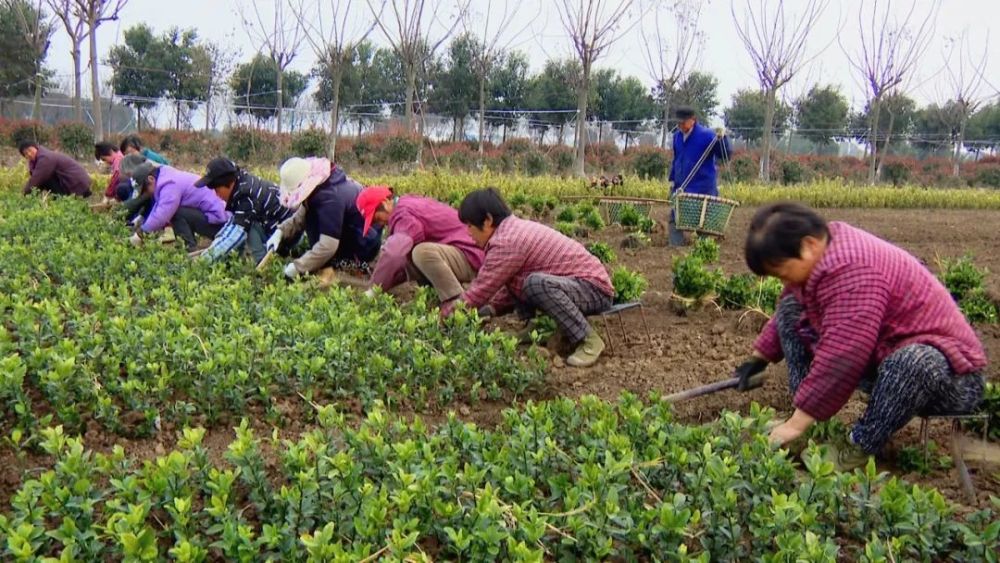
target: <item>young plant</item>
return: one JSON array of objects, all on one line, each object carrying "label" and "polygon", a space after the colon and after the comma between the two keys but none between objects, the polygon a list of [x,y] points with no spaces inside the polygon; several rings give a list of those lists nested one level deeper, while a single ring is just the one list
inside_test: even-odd
[{"label": "young plant", "polygon": [[723,273],[718,270],[711,271],[706,267],[703,259],[693,253],[673,258],[673,276],[674,292],[681,297],[697,301],[703,300],[715,292],[723,279]]},{"label": "young plant", "polygon": [[638,226],[643,216],[634,205],[626,203],[621,205],[619,210],[617,222],[624,227],[634,227]]},{"label": "young plant", "polygon": [[614,302],[619,303],[624,303],[638,301],[647,288],[648,283],[644,276],[637,272],[632,271],[622,266],[613,270],[611,279],[615,292]]},{"label": "young plant", "polygon": [[617,258],[610,246],[602,242],[594,242],[586,245],[587,250],[601,261],[602,264],[609,264],[614,262]]}]

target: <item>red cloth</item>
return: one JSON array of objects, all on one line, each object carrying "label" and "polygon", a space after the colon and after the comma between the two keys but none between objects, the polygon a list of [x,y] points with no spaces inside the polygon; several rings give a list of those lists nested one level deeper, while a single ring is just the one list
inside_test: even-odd
[{"label": "red cloth", "polygon": [[[531,273],[541,273],[572,278],[589,282],[606,295],[613,296],[614,292],[607,269],[580,243],[542,224],[510,216],[501,223],[487,243],[485,260],[474,281],[460,299],[473,309],[490,303],[498,313],[509,311],[514,303],[522,299],[521,289],[525,278]],[[442,313],[451,313],[449,305]]]},{"label": "red cloth", "polygon": [[124,155],[120,152],[113,152],[113,159],[111,165],[111,178],[104,194],[106,198],[115,198],[117,193],[117,188],[120,181],[120,168]]},{"label": "red cloth", "polygon": [[[985,367],[987,360],[982,344],[947,290],[925,266],[907,252],[871,234],[843,223],[833,222],[829,226],[831,236],[826,250],[804,286],[786,286],[786,291],[794,295],[803,306],[803,320],[819,337],[812,349],[814,358],[809,371],[794,397],[794,406],[819,420],[826,420],[841,409],[864,375],[872,371],[892,353],[908,345],[925,344],[937,348],[947,358],[955,375],[974,373]],[[783,359],[775,320],[773,316],[754,344],[755,350],[773,362]]]},{"label": "red cloth", "polygon": [[383,246],[371,278],[372,284],[387,290],[405,281],[405,269],[413,248],[419,244],[427,242],[453,246],[463,253],[473,270],[478,270],[483,262],[483,252],[475,243],[469,234],[466,226],[462,224],[455,209],[436,200],[424,197],[407,195],[399,198],[388,220],[389,236]]}]

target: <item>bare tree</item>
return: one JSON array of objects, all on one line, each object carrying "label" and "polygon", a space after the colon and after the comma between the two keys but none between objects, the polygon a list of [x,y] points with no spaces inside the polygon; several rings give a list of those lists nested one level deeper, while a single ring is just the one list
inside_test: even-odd
[{"label": "bare tree", "polygon": [[[647,19],[639,26],[650,75],[662,93],[663,113],[662,118],[661,147],[667,149],[670,129],[670,117],[671,97],[677,86],[683,82],[695,66],[704,46],[704,34],[698,28],[703,2],[696,0],[674,0],[669,6],[657,5],[655,12],[655,16]],[[672,13],[673,24],[672,28],[662,22],[661,11],[668,11]]]},{"label": "bare tree", "polygon": [[277,103],[276,113],[278,134],[282,132],[284,74],[298,54],[305,37],[299,17],[289,17],[286,13],[286,4],[281,0],[273,0],[273,14],[269,23],[260,9],[260,0],[249,0],[252,14],[247,15],[243,3],[239,4],[239,12],[245,28],[255,41],[265,48],[270,58],[276,65]]},{"label": "bare tree", "polygon": [[917,63],[927,51],[939,5],[938,1],[934,0],[932,6],[921,19],[917,13],[917,0],[911,0],[909,8],[901,18],[892,18],[892,0],[862,0],[858,13],[857,23],[860,37],[857,49],[850,52],[840,43],[867,94],[870,118],[868,140],[870,146],[869,183],[874,184],[881,158],[878,148],[879,120],[884,96],[901,89],[910,77]]},{"label": "bare tree", "polygon": [[765,182],[770,181],[770,156],[772,144],[774,114],[778,91],[795,76],[807,61],[807,41],[830,0],[806,0],[795,4],[803,9],[801,13],[787,13],[785,0],[777,0],[772,7],[770,0],[742,0],[746,7],[742,18],[737,15],[735,4],[733,0],[731,10],[737,33],[751,58],[759,84],[766,97],[760,175],[760,179]]},{"label": "bare tree", "polygon": [[[219,111],[223,109],[228,95],[228,78],[235,67],[239,54],[237,48],[228,48],[214,42],[210,42],[205,45],[205,50],[208,57],[209,74],[205,110],[205,132],[211,130],[217,123]],[[212,104],[214,99],[218,99],[222,103]]]},{"label": "bare tree", "polygon": [[953,159],[953,176],[957,178],[960,174],[961,151],[965,140],[965,131],[969,119],[977,110],[986,98],[982,91],[985,80],[989,38],[987,33],[982,55],[977,57],[973,54],[967,30],[963,30],[959,37],[946,38],[945,66],[957,120],[957,136],[955,140]]},{"label": "bare tree", "polygon": [[26,45],[30,49],[34,65],[34,73],[32,80],[34,100],[32,114],[32,119],[38,120],[41,116],[41,99],[45,81],[43,70],[43,63],[50,44],[51,37],[54,32],[54,22],[50,15],[44,12],[42,0],[38,0],[32,4],[28,1],[14,0],[4,0],[17,19],[17,28]]},{"label": "bare tree", "polygon": [[[466,13],[465,26],[467,31],[475,35],[480,35],[474,56],[473,65],[479,84],[478,153],[478,160],[481,167],[484,154],[486,87],[490,75],[497,63],[498,59],[516,37],[522,34],[527,26],[514,33],[508,33],[516,14],[511,8],[508,0],[504,0],[502,8],[495,13],[493,0],[487,0],[484,14],[474,14],[470,11]],[[474,25],[476,18],[480,21],[479,26]]]},{"label": "bare tree", "polygon": [[607,53],[609,48],[639,21],[640,15],[633,8],[639,4],[633,0],[559,0],[557,7],[562,25],[570,37],[576,54],[581,64],[581,77],[576,87],[578,109],[576,129],[577,133],[575,172],[580,176],[585,176],[586,117],[591,73],[595,61]]},{"label": "bare tree", "polygon": [[70,52],[73,62],[74,74],[74,103],[75,119],[83,122],[82,93],[82,43],[90,35],[85,16],[80,11],[79,7],[74,0],[46,0],[47,4],[61,22],[70,42]]},{"label": "bare tree", "polygon": [[[304,31],[305,36],[318,60],[325,65],[332,84],[332,95],[330,121],[331,130],[329,144],[329,158],[335,160],[339,123],[340,100],[341,86],[344,73],[354,59],[357,45],[366,39],[374,29],[374,20],[364,25],[362,32],[355,34],[350,1],[345,3],[297,0],[297,8],[291,4],[296,0],[288,0]],[[325,21],[323,5],[330,4],[332,10],[329,23]]]},{"label": "bare tree", "polygon": [[[405,117],[408,131],[414,127],[413,114],[414,98],[417,74],[424,68],[437,50],[454,31],[465,13],[469,4],[469,0],[456,0],[457,13],[449,25],[439,17],[441,5],[433,0],[389,0],[390,10],[376,9],[376,3],[371,0],[366,0],[377,25],[389,42],[401,63],[406,81]],[[444,30],[437,39],[431,37],[430,25],[435,22],[443,24]]]},{"label": "bare tree", "polygon": [[95,139],[99,141],[104,138],[103,113],[101,103],[98,50],[97,45],[97,30],[104,22],[117,20],[121,11],[129,0],[74,0],[75,6],[79,16],[85,20],[87,25],[87,36],[89,40],[89,53],[91,72],[92,104],[92,111],[94,123]]}]

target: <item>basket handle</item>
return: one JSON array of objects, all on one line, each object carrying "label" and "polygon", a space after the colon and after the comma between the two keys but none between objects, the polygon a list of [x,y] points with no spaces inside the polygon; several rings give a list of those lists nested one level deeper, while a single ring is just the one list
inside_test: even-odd
[{"label": "basket handle", "polygon": [[676,194],[679,193],[683,193],[693,178],[693,177],[703,164],[712,150],[719,140],[719,137],[716,136],[706,148],[695,165],[691,170],[679,188],[673,192]]}]

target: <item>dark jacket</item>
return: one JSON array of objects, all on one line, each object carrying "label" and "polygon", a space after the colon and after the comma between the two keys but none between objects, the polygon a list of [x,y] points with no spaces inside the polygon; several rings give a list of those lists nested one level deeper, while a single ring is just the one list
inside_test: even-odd
[{"label": "dark jacket", "polygon": [[245,229],[249,228],[250,224],[259,224],[265,232],[272,232],[277,225],[292,216],[293,212],[282,205],[279,200],[280,192],[276,185],[240,169],[238,173],[236,186],[230,196],[226,208],[232,214],[231,222]]},{"label": "dark jacket", "polygon": [[[711,129],[697,122],[686,140],[682,132],[676,131],[673,138],[673,162],[668,179],[672,184],[671,193],[679,189],[706,150],[716,138],[716,133]],[[728,138],[724,137],[716,143],[685,189],[685,193],[691,193],[718,196],[716,160],[728,160],[732,154],[732,146]]]},{"label": "dark jacket", "polygon": [[305,202],[306,209],[305,230],[311,246],[317,244],[322,234],[339,240],[339,246],[332,260],[354,260],[369,262],[377,256],[381,243],[381,228],[373,227],[366,238],[363,234],[364,219],[356,205],[356,200],[362,188],[361,184],[348,177],[340,168],[336,166],[327,180],[313,191]]},{"label": "dark jacket", "polygon": [[39,146],[35,160],[28,163],[28,167],[30,176],[24,187],[23,193],[28,194],[34,188],[65,195],[75,195],[88,198],[91,194],[92,179],[83,166],[67,155]]}]

